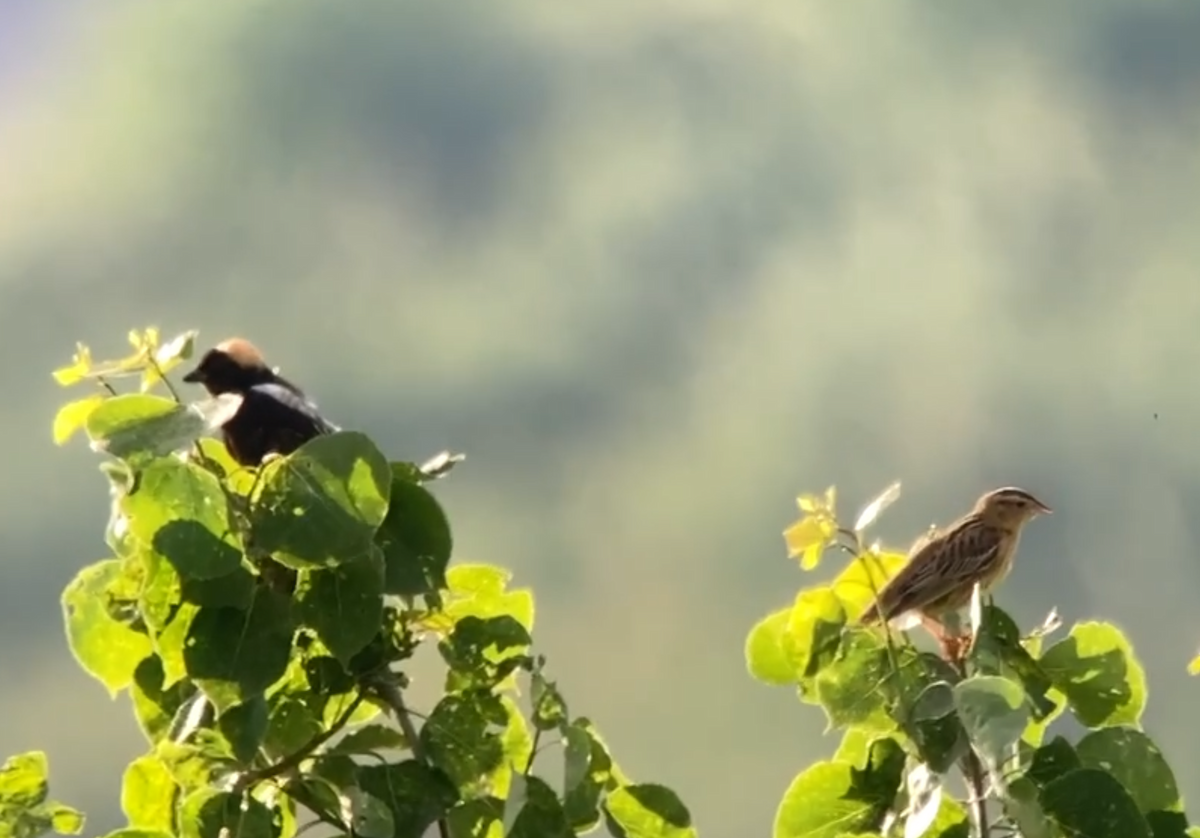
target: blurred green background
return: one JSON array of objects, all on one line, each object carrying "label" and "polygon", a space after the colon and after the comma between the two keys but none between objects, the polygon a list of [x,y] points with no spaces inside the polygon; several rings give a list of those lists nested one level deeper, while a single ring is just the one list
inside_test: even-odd
[{"label": "blurred green background", "polygon": [[368,431],[394,456],[419,458],[446,446],[469,452],[468,463],[437,489],[455,524],[458,559],[501,562],[538,595],[538,639],[574,709],[593,717],[632,777],[673,785],[710,838],[764,835],[792,774],[836,747],[819,710],[748,679],[741,654],[747,628],[808,581],[786,557],[780,531],[796,517],[795,494],[837,483],[846,515],[896,477],[905,495],[881,520],[880,535],[902,546],[933,520],[947,521],[991,485],[1020,483],[1056,509],[1031,527],[999,602],[1029,626],[1057,604],[1067,622],[1101,615],[1123,625],[1149,669],[1148,731],[1163,745],[1192,801],[1200,791],[1199,683],[1184,672],[1200,641],[1196,439],[1200,230],[1200,6],[1162,3],[954,4],[606,0],[602,3],[217,0],[187,3],[0,0],[0,343],[3,422],[0,753],[48,749],[55,796],[87,809],[90,835],[118,825],[120,768],[143,748],[127,707],[77,670],[62,633],[58,593],[79,567],[104,556],[105,484],[83,443],[53,449],[49,421],[66,394],[48,376],[81,338],[101,355],[122,353],[128,327],[201,328],[203,344],[244,333],[314,394],[334,421]]}]

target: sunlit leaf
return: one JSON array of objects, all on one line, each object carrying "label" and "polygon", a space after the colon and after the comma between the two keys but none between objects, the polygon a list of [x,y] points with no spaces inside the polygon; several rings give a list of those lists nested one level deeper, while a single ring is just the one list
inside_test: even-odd
[{"label": "sunlit leaf", "polygon": [[144,829],[170,831],[173,827],[176,785],[167,767],[155,755],[144,755],[136,759],[127,766],[124,774],[121,795],[121,806],[130,826]]},{"label": "sunlit leaf", "polygon": [[316,437],[285,458],[266,466],[266,475],[256,497],[253,524],[257,546],[295,569],[333,565],[371,553],[376,530],[385,518],[393,480],[387,460],[363,433],[343,431]]},{"label": "sunlit leaf", "polygon": [[1146,703],[1146,686],[1144,670],[1136,658],[1129,642],[1117,627],[1103,622],[1083,622],[1075,625],[1068,636],[1051,646],[1041,657],[1040,664],[1058,690],[1065,695],[1075,716],[1086,726],[1095,727],[1138,723]]},{"label": "sunlit leaf", "polygon": [[271,812],[264,804],[251,797],[209,788],[202,788],[190,793],[180,806],[181,838],[209,838],[223,833],[240,838],[274,838]]},{"label": "sunlit leaf", "polygon": [[843,629],[846,624],[846,613],[839,599],[829,587],[803,589],[797,596],[790,612],[782,639],[782,647],[797,676],[806,678],[814,676],[826,665],[832,662],[839,648]]},{"label": "sunlit leaf", "polygon": [[894,739],[884,738],[872,743],[867,766],[861,770],[842,762],[818,762],[801,773],[792,781],[777,809],[773,830],[773,838],[839,838],[843,835],[876,830],[892,804],[901,781],[905,760],[904,751]]},{"label": "sunlit leaf", "polygon": [[86,379],[92,371],[92,360],[90,349],[82,343],[76,343],[77,348],[70,365],[54,370],[52,374],[59,386],[70,386]]},{"label": "sunlit leaf", "polygon": [[104,402],[106,397],[100,394],[94,395],[67,403],[57,412],[53,422],[53,438],[55,443],[60,446],[64,444],[78,431],[84,429],[88,418],[97,407]]},{"label": "sunlit leaf", "polygon": [[129,518],[130,529],[140,542],[168,561],[183,579],[213,579],[232,573],[241,566],[242,550],[229,515],[228,504],[220,483],[214,475],[196,465],[174,458],[162,458],[152,462],[142,471],[136,490],[123,498],[122,506]]},{"label": "sunlit leaf", "polygon": [[832,588],[844,605],[848,616],[856,621],[875,599],[878,593],[906,562],[908,558],[903,554],[892,552],[878,552],[869,550],[849,561],[832,583]]},{"label": "sunlit leaf", "polygon": [[795,684],[797,676],[796,670],[783,645],[783,638],[792,614],[792,606],[774,612],[761,620],[752,628],[746,639],[744,651],[747,667],[752,677],[764,683],[775,686],[785,686]]},{"label": "sunlit leaf", "polygon": [[84,670],[102,682],[112,695],[131,684],[137,665],[152,651],[151,639],[144,633],[137,631],[128,623],[115,619],[108,606],[113,586],[133,583],[124,577],[124,563],[111,558],[83,568],[63,592],[62,603],[70,648]]},{"label": "sunlit leaf", "polygon": [[676,794],[665,786],[654,784],[635,784],[621,787],[611,792],[607,797],[604,804],[608,816],[615,821],[627,836],[639,838],[695,838],[697,831],[693,826],[690,812]]}]

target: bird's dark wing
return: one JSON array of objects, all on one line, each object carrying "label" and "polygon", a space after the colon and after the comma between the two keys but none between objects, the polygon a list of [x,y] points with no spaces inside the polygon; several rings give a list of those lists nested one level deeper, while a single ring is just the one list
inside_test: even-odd
[{"label": "bird's dark wing", "polygon": [[340,429],[325,419],[321,414],[316,404],[297,389],[280,383],[268,382],[251,387],[248,394],[251,401],[273,402],[283,407],[289,415],[283,419],[297,430],[312,436],[335,432]]},{"label": "bird's dark wing", "polygon": [[975,516],[968,516],[946,532],[917,542],[908,562],[888,583],[880,593],[878,600],[863,617],[870,622],[881,613],[889,618],[936,603],[951,594],[988,578],[987,570],[997,558],[1002,545],[1001,533]]},{"label": "bird's dark wing", "polygon": [[274,382],[264,382],[248,388],[243,394],[243,402],[236,415],[223,426],[225,442],[235,460],[245,465],[258,465],[269,453],[288,455],[313,438],[339,429],[322,417],[316,406],[297,390]]}]

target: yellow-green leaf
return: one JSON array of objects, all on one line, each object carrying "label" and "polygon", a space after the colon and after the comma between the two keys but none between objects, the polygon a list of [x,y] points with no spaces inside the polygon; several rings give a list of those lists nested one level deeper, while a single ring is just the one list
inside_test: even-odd
[{"label": "yellow-green leaf", "polygon": [[862,614],[891,577],[904,565],[907,559],[904,554],[892,552],[875,552],[869,551],[853,559],[834,580],[832,586],[851,618],[856,619]]},{"label": "yellow-green leaf", "polygon": [[761,620],[752,628],[747,637],[744,650],[748,670],[752,677],[769,685],[784,686],[796,684],[796,670],[783,646],[783,636],[787,629],[793,608],[787,607],[776,611]]},{"label": "yellow-green leaf", "polygon": [[52,375],[60,386],[70,386],[83,380],[91,373],[92,361],[89,347],[81,343],[77,343],[77,350],[72,359],[72,363],[68,366],[59,368],[53,371]]},{"label": "yellow-green leaf", "polygon": [[[807,516],[786,529],[783,534],[788,550],[789,557],[802,556],[802,567],[807,570],[815,566],[820,554],[820,550],[832,535],[834,528],[833,524],[816,516]],[[815,547],[815,558],[812,552]]]},{"label": "yellow-green leaf", "polygon": [[95,394],[86,398],[73,401],[68,403],[58,410],[53,422],[53,437],[56,444],[61,446],[73,436],[76,431],[83,429],[93,410],[105,401],[105,395]]},{"label": "yellow-green leaf", "polygon": [[1200,654],[1192,659],[1188,666],[1188,672],[1192,675],[1200,675]]},{"label": "yellow-green leaf", "polygon": [[832,661],[838,650],[842,631],[846,621],[846,613],[839,599],[828,586],[803,590],[797,595],[782,638],[782,648],[793,666],[796,674],[802,677],[812,677],[822,668]]}]

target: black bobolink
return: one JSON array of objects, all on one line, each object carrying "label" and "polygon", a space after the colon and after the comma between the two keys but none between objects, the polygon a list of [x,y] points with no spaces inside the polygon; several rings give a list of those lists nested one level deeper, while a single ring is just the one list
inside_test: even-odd
[{"label": "black bobolink", "polygon": [[209,350],[194,369],[183,377],[185,382],[202,384],[212,396],[229,393],[241,396],[243,400],[236,414],[222,426],[224,441],[233,459],[243,466],[258,466],[268,454],[288,455],[312,438],[339,430],[322,417],[317,407],[300,389],[267,366],[259,350],[244,338],[230,338]]}]

